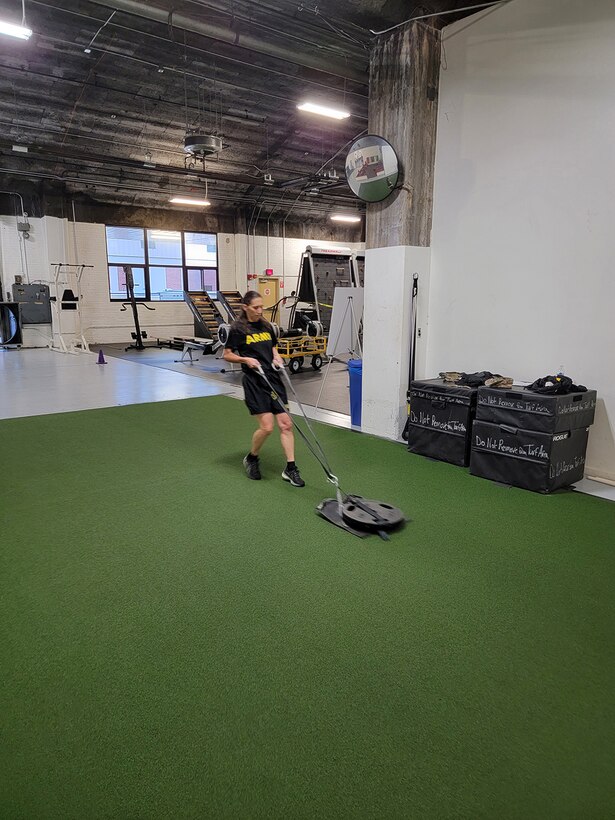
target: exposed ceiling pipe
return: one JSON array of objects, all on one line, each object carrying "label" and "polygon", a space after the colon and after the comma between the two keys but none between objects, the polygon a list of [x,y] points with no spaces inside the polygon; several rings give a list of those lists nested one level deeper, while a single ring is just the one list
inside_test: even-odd
[{"label": "exposed ceiling pipe", "polygon": [[26,214],[24,208],[24,202],[22,196],[17,192],[12,191],[8,190],[0,190],[0,194],[6,194],[10,196],[14,196],[19,198],[21,204],[21,208],[22,216],[25,220]]},{"label": "exposed ceiling pipe", "polygon": [[[60,129],[55,129],[23,122],[15,119],[7,120],[0,119],[0,126],[6,126],[6,135],[12,129],[19,132],[26,130],[42,132],[48,137],[52,135],[62,136],[64,131]],[[136,143],[130,143],[76,131],[72,129],[71,139],[87,140],[117,146],[127,147],[135,151],[142,150],[143,146]],[[233,166],[254,169],[257,174],[262,176],[266,170],[249,161],[242,162],[225,158],[221,160],[210,158],[209,163],[210,169],[226,168],[226,166]],[[185,152],[162,147],[155,142],[150,142],[149,146],[155,152],[173,155],[185,159]],[[302,175],[300,171],[271,163],[267,170],[296,177]],[[41,143],[42,148],[46,147],[46,143]]]},{"label": "exposed ceiling pipe", "polygon": [[[30,160],[40,160],[49,162],[70,163],[86,166],[98,165],[118,167],[120,171],[125,170],[135,170],[147,175],[164,176],[177,176],[185,179],[193,178],[201,182],[208,181],[216,181],[249,186],[260,188],[267,187],[261,178],[248,175],[234,174],[224,170],[207,171],[160,164],[151,169],[144,165],[142,161],[124,157],[118,157],[106,154],[100,155],[90,152],[86,154],[64,148],[60,154],[55,147],[47,148],[41,146],[30,148],[26,156]],[[8,147],[0,143],[0,154],[6,154]],[[327,195],[327,190],[323,189],[320,195]]]},{"label": "exposed ceiling pipe", "polygon": [[[15,176],[33,179],[38,181],[43,179],[60,182],[64,184],[69,183],[80,186],[90,186],[94,188],[112,188],[118,190],[118,181],[107,181],[98,179],[84,179],[77,177],[70,177],[59,174],[36,171],[22,171],[10,168],[0,167],[0,172],[9,176]],[[212,195],[211,190],[207,196],[213,201],[218,201],[221,205],[228,204],[236,200],[254,207],[261,201],[252,197],[248,198],[244,197],[239,194],[233,194],[226,197]],[[123,189],[136,193],[153,194],[158,197],[163,193],[159,187],[149,188],[138,185],[121,185]],[[301,212],[318,215],[322,215],[322,206],[310,203],[302,203],[297,207],[297,212]],[[281,207],[281,201],[265,199],[262,205],[267,206],[271,204],[276,208]],[[79,193],[88,194],[88,190],[80,190]],[[186,191],[186,196],[190,195],[192,191]],[[163,207],[166,207],[166,199]]]},{"label": "exposed ceiling pipe", "polygon": [[[25,237],[30,235],[29,234],[25,234],[19,228],[19,221],[16,213],[15,216],[19,241],[20,259],[22,274],[25,278],[27,283],[30,283],[26,244],[25,243]],[[4,194],[19,198],[21,205],[22,219],[25,221],[27,217],[24,207],[23,197],[18,192],[7,190],[0,190],[0,194]],[[0,301],[2,301],[3,294],[0,290]],[[0,242],[0,251],[2,250]]]},{"label": "exposed ceiling pipe", "polygon": [[[213,60],[226,62],[288,78],[287,72],[277,70],[270,67],[239,59],[235,56],[207,50],[193,45],[185,46],[186,53],[195,54],[203,62],[201,55],[206,55],[215,59]],[[62,13],[87,20],[92,20],[91,15],[71,9],[66,9],[46,3],[41,0],[29,0],[32,4],[49,10],[55,13]],[[153,40],[157,40],[168,43],[168,37],[163,37],[150,31],[143,31],[115,22],[112,25],[114,29],[126,32],[130,35],[137,34]],[[336,93],[339,89],[327,84],[304,78],[299,77],[295,79],[311,86],[322,88],[326,92]],[[347,97],[353,96],[367,98],[367,94],[351,90],[344,90]],[[369,77],[365,74],[364,85],[367,85]],[[40,38],[44,36],[39,32],[36,36]],[[145,95],[139,94],[140,98]],[[50,36],[48,39],[53,40]]]},{"label": "exposed ceiling pipe", "polygon": [[260,53],[292,63],[365,84],[367,75],[344,62],[337,62],[328,55],[321,58],[310,53],[300,53],[297,48],[289,49],[236,29],[193,18],[183,14],[169,11],[139,0],[94,0],[97,4],[139,17],[168,25],[170,20],[175,27]]}]

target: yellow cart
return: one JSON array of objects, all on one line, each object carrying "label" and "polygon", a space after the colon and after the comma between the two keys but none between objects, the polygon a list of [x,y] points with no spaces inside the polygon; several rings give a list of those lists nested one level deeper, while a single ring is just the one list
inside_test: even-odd
[{"label": "yellow cart", "polygon": [[291,374],[295,374],[302,368],[306,357],[311,356],[311,367],[317,371],[323,366],[327,343],[327,337],[321,336],[312,337],[308,336],[300,336],[298,337],[279,338],[277,341],[277,348],[280,355],[284,360],[288,362],[288,367]]}]

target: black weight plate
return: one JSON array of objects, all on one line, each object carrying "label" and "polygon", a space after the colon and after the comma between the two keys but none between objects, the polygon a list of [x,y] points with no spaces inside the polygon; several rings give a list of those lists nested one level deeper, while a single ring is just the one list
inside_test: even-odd
[{"label": "black weight plate", "polygon": [[400,525],[406,520],[405,515],[401,510],[381,501],[364,498],[360,496],[348,496],[343,505],[342,515],[345,522],[354,527],[375,530],[383,530],[392,529]]}]

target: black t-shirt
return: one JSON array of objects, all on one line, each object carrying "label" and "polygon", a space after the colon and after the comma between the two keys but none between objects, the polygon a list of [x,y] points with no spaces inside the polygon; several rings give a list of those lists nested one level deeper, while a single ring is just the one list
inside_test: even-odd
[{"label": "black t-shirt", "polygon": [[[263,320],[252,323],[238,322],[233,322],[225,348],[227,348],[241,356],[257,359],[266,373],[272,372],[273,352],[275,341],[269,324]],[[244,373],[253,373],[253,369],[242,363],[241,366]]]}]

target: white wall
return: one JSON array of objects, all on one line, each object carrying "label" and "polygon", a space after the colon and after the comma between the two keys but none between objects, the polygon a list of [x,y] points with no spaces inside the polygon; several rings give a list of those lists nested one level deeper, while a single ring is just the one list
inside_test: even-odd
[{"label": "white wall", "polygon": [[[4,290],[10,290],[15,274],[23,275],[25,281],[53,282],[52,262],[81,263],[94,266],[85,272],[83,279],[82,319],[85,338],[92,343],[128,342],[134,326],[130,309],[122,312],[119,303],[109,300],[105,230],[104,224],[74,223],[53,217],[29,220],[33,227],[28,240],[22,240],[18,235],[14,217],[0,217],[0,267]],[[219,264],[219,285],[221,290],[247,290],[247,273],[263,274],[266,267],[272,267],[283,285],[282,294],[288,294],[296,287],[301,254],[311,242],[322,247],[350,247],[357,250],[365,248],[363,243],[339,243],[314,240],[271,238],[219,233],[218,238]],[[193,320],[188,308],[183,302],[153,303],[154,313],[140,308],[140,324],[151,339],[193,334]],[[51,341],[50,326],[25,326],[24,346],[46,346]],[[72,315],[64,310],[61,320],[70,326]],[[19,242],[26,245],[27,270],[22,262],[24,255]]]},{"label": "white wall", "polygon": [[443,69],[441,73],[432,245],[427,376],[435,376],[440,370],[491,370],[528,382],[563,368],[574,380],[598,390],[600,402],[589,445],[587,473],[615,480],[615,235],[613,209],[615,198],[615,104],[615,3],[611,0],[515,0],[468,27],[467,19],[445,29]]},{"label": "white wall", "polygon": [[[365,303],[363,336],[362,431],[396,440],[400,438],[407,416],[407,392],[409,375],[413,276],[419,277],[419,311],[423,292],[428,292],[429,284],[430,249],[425,247],[396,246],[392,247],[367,249],[365,263]],[[425,320],[417,345],[416,365],[418,372],[424,359],[424,344],[427,324]]]}]

